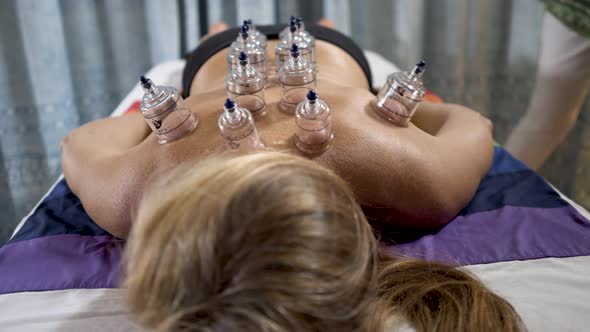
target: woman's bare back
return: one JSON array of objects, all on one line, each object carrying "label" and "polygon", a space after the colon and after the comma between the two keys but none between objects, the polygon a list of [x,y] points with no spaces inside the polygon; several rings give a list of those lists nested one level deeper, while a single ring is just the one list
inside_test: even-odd
[{"label": "woman's bare back", "polygon": [[[492,152],[491,127],[488,121],[474,112],[457,105],[424,104],[416,114],[413,124],[406,128],[398,127],[380,118],[371,111],[369,106],[374,97],[368,90],[362,71],[350,56],[335,46],[324,42],[318,42],[318,60],[319,68],[317,92],[331,106],[335,140],[330,150],[312,159],[343,177],[351,186],[361,203],[387,209],[387,214],[393,217],[390,222],[405,226],[423,227],[436,227],[449,221],[469,200],[490,164]],[[64,140],[62,157],[65,176],[72,189],[81,199],[89,215],[101,226],[115,235],[123,237],[129,232],[134,213],[142,194],[154,177],[171,170],[181,164],[197,164],[200,160],[224,153],[224,143],[217,127],[217,121],[226,95],[223,82],[226,72],[224,52],[220,52],[207,61],[195,78],[187,104],[201,118],[197,129],[190,135],[178,141],[163,145],[158,144],[153,134],[147,135],[147,127],[140,116],[128,116],[91,123],[76,130]],[[281,97],[281,87],[273,86],[266,89],[267,116],[254,119],[266,148],[301,155],[294,144],[295,123],[293,115],[283,113],[277,108]]]}]

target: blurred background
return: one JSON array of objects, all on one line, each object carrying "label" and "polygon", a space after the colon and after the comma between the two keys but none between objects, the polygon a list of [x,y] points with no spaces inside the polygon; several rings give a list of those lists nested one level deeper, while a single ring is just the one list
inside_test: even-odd
[{"label": "blurred background", "polygon": [[[89,121],[107,116],[136,83],[139,76],[156,64],[178,58],[198,45],[199,37],[207,32],[208,25],[221,20],[236,25],[244,18],[252,18],[255,24],[286,23],[290,15],[299,15],[311,22],[325,16],[335,21],[338,29],[351,37],[364,48],[376,51],[402,68],[408,68],[419,59],[425,58],[430,63],[425,78],[427,86],[447,101],[468,105],[494,120],[496,141],[503,143],[526,109],[534,86],[544,8],[541,1],[523,0],[313,0],[304,1],[284,0],[2,0],[0,7],[0,244],[7,238],[18,221],[33,207],[60,174],[60,140],[71,130]],[[551,183],[585,207],[590,209],[590,103],[587,98],[573,130],[540,171]]]}]

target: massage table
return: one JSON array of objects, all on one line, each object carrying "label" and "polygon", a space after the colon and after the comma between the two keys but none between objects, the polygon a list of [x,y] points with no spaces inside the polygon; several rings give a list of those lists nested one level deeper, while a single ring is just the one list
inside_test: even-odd
[{"label": "massage table", "polygon": [[[580,331],[590,329],[590,214],[562,194],[539,175],[514,158],[501,147],[496,145],[493,164],[470,203],[447,225],[436,232],[400,241],[384,230],[381,235],[389,250],[410,256],[456,264],[478,276],[492,289],[513,304],[530,331]],[[0,331],[142,331],[130,318],[122,302],[122,290],[117,288],[124,241],[113,237],[94,223],[85,212],[78,198],[71,191],[62,175],[32,211],[22,219],[8,243],[0,248]],[[155,82],[179,88],[184,59],[156,65],[148,74]],[[366,51],[376,86],[384,85],[387,74],[399,69],[378,54]],[[138,111],[142,90],[136,85],[111,115],[118,116]]]}]

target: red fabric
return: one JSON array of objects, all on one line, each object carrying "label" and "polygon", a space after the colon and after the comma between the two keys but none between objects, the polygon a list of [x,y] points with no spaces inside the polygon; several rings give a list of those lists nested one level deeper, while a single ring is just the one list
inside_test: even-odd
[{"label": "red fabric", "polygon": [[440,97],[430,90],[426,90],[426,93],[424,99],[426,101],[436,103],[443,103],[443,101],[441,97]]},{"label": "red fabric", "polygon": [[130,105],[124,113],[126,116],[126,114],[130,114],[139,113],[140,111],[140,101],[135,101],[134,103]]}]

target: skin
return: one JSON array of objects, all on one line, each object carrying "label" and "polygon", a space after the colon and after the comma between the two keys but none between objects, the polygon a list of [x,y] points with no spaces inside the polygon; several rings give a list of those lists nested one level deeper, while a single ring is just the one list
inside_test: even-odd
[{"label": "skin", "polygon": [[[408,127],[398,127],[374,114],[369,103],[376,98],[369,92],[366,79],[359,65],[346,52],[327,42],[317,41],[316,47],[319,70],[316,91],[332,108],[332,124],[335,137],[332,148],[322,154],[311,158],[320,164],[334,171],[348,181],[361,203],[374,208],[366,210],[375,217],[387,215],[386,222],[403,227],[422,228],[435,228],[446,224],[469,202],[482,178],[490,167],[493,151],[490,121],[474,111],[459,105],[422,103]],[[195,76],[186,105],[201,118],[197,128],[191,135],[172,143],[160,145],[140,114],[97,120],[72,131],[62,142],[62,163],[65,177],[73,192],[81,199],[83,206],[96,223],[114,235],[123,238],[128,234],[143,191],[147,189],[152,179],[184,163],[197,164],[202,159],[224,153],[224,143],[216,124],[226,97],[224,80],[227,74],[225,49],[211,57]],[[281,88],[274,85],[266,89],[267,116],[255,119],[257,128],[267,148],[303,156],[292,143],[295,129],[294,117],[277,109],[281,96]],[[226,25],[216,25],[210,30],[214,33],[225,29]],[[275,42],[269,41],[268,49],[273,51]],[[328,27],[334,23],[323,21]],[[274,53],[269,60],[274,61]]]}]

